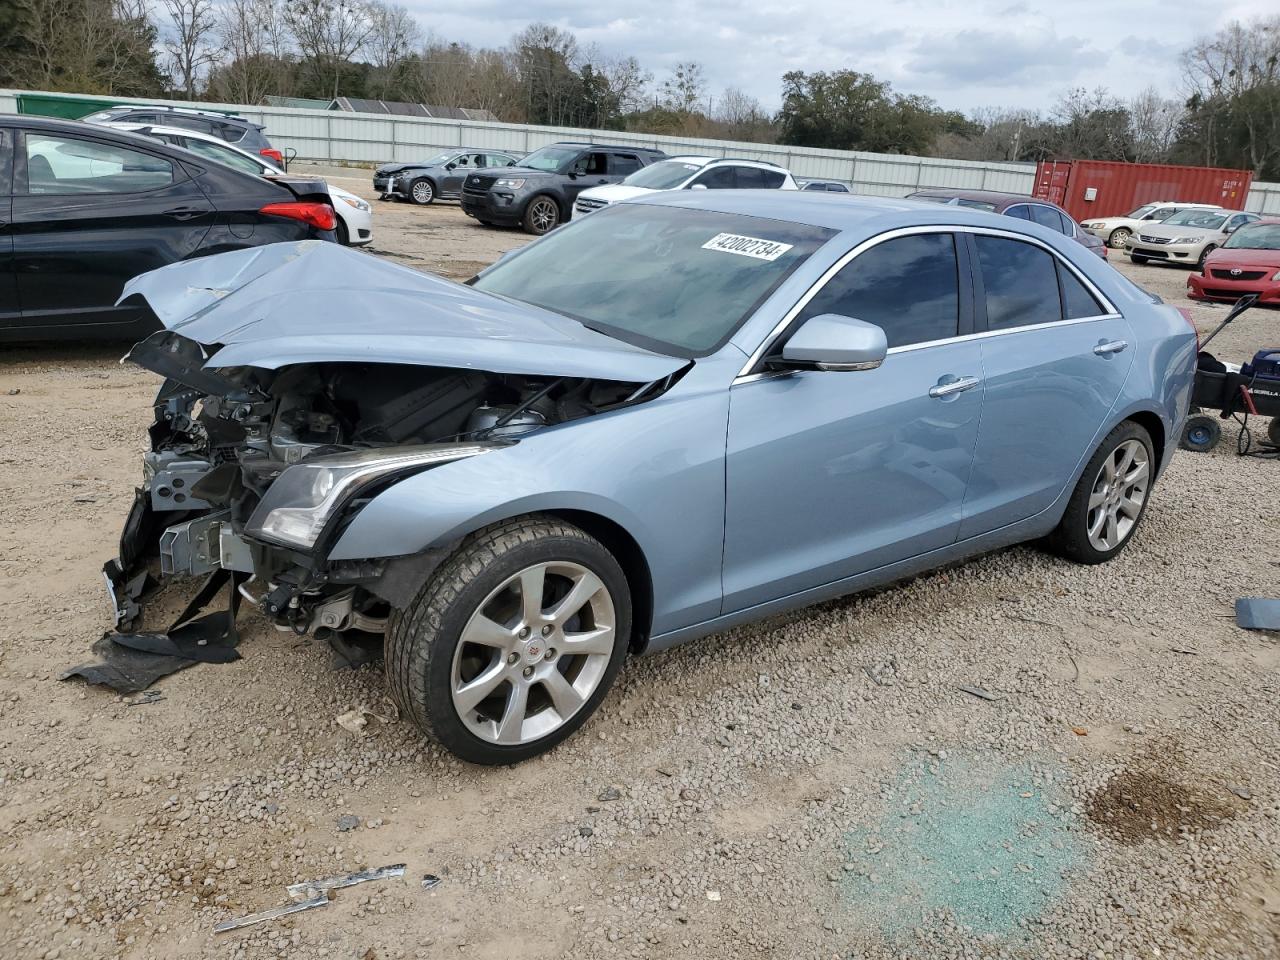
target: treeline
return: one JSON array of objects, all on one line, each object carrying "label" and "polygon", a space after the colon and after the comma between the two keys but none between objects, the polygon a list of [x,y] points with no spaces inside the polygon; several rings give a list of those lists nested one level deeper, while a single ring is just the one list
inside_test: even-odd
[{"label": "treeline", "polygon": [[1280,180],[1280,17],[1229,25],[1182,52],[1179,96],[1152,88],[1126,101],[1102,89],[1067,91],[1043,112],[990,109],[967,114],[943,108],[928,97],[904,94],[869,74],[850,69],[787,73],[781,79],[781,107],[775,113],[741,90],[711,91],[700,63],[685,62],[658,78],[631,56],[608,55],[552,24],[530,24],[502,48],[480,48],[439,38],[425,29],[405,8],[383,0],[9,0],[0,6],[0,85],[59,91],[259,103],[266,94],[324,99],[340,96],[409,101],[488,110],[505,121],[981,160],[1102,159],[1251,168],[1259,178]]}]

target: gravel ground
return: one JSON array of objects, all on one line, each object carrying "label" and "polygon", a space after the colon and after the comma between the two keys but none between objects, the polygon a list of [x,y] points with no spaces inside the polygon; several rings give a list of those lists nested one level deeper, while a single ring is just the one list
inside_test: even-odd
[{"label": "gravel ground", "polygon": [[[333,672],[327,647],[278,632],[246,615],[241,662],[197,667],[162,680],[157,701],[145,703],[55,679],[109,624],[100,578],[137,479],[154,377],[117,363],[118,347],[7,350],[0,361],[0,958],[477,958],[764,957],[1273,958],[1280,954],[1280,653],[1275,636],[1239,631],[1230,617],[1234,597],[1280,593],[1280,464],[1234,456],[1235,425],[1214,454],[1177,454],[1131,547],[1112,564],[1086,569],[1019,547],[868,596],[834,602],[630,663],[596,719],[551,755],[510,770],[464,767],[387,714],[379,670]],[[453,206],[376,205],[375,253],[461,279],[525,237],[472,224]],[[337,891],[327,907],[235,933],[213,935],[215,922],[288,902],[286,884],[402,861],[406,877]],[[1219,356],[1240,360],[1265,343],[1273,318],[1265,314],[1220,338]],[[1122,264],[1128,275],[1180,303],[1184,272]],[[335,725],[337,715],[364,706],[377,715],[360,736]],[[1223,308],[1193,308],[1204,328]],[[368,193],[364,177],[342,184]]]}]

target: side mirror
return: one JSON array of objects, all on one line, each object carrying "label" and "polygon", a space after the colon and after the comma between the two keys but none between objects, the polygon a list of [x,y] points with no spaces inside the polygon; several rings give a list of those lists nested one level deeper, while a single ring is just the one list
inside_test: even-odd
[{"label": "side mirror", "polygon": [[887,339],[883,328],[860,320],[834,314],[822,314],[809,319],[791,336],[783,347],[781,358],[769,362],[772,367],[784,369],[815,369],[829,371],[855,371],[875,369],[882,364],[887,354]]},{"label": "side mirror", "polygon": [[701,183],[691,184],[688,189],[693,190],[707,190],[708,188],[706,184]]},{"label": "side mirror", "polygon": [[455,162],[451,162],[446,164],[446,170],[452,171],[456,168],[457,164]]}]

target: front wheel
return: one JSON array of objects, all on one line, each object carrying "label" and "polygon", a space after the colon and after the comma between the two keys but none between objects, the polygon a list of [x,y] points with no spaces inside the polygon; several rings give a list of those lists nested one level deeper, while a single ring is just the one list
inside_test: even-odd
[{"label": "front wheel", "polygon": [[1131,421],[1126,421],[1115,428],[1106,438],[1085,467],[1059,524],[1047,539],[1048,546],[1059,555],[1083,564],[1096,564],[1112,559],[1126,546],[1144,515],[1154,474],[1151,437],[1144,428]]},{"label": "front wheel", "polygon": [[533,199],[526,209],[523,219],[523,228],[528,233],[539,236],[547,233],[558,225],[560,217],[558,205],[553,198],[546,196],[541,196]]},{"label": "front wheel", "polygon": [[1127,241],[1132,235],[1132,231],[1126,228],[1118,228],[1110,234],[1108,239],[1109,245],[1115,249],[1123,249]]},{"label": "front wheel", "polygon": [[410,189],[410,198],[412,202],[418,205],[428,205],[432,203],[435,198],[434,187],[433,183],[429,179],[423,178],[414,181]]},{"label": "front wheel", "polygon": [[1179,445],[1182,449],[1194,452],[1205,452],[1213,449],[1221,439],[1222,430],[1219,418],[1210,415],[1198,414],[1187,418]]},{"label": "front wheel", "polygon": [[1136,254],[1130,254],[1130,259],[1133,264],[1145,264],[1149,262],[1149,258],[1148,257]]},{"label": "front wheel", "polygon": [[422,731],[462,759],[479,764],[511,764],[541,754],[570,736],[599,706],[622,664],[631,627],[631,596],[623,570],[607,549],[580,529],[550,516],[533,516],[497,524],[472,535],[435,573],[406,610],[392,614],[386,639],[386,673],[393,698]]},{"label": "front wheel", "polygon": [[1209,245],[1205,247],[1200,256],[1197,263],[1197,269],[1203,272],[1209,255],[1216,249],[1216,245]]}]

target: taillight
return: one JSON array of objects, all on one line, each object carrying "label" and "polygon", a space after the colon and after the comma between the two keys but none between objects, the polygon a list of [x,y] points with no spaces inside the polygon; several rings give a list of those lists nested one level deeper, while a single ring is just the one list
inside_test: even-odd
[{"label": "taillight", "polygon": [[1190,310],[1182,307],[1174,307],[1181,315],[1191,328],[1196,337],[1197,349],[1198,354],[1200,347],[1200,340],[1199,333]]},{"label": "taillight", "polygon": [[315,202],[282,202],[269,204],[261,208],[259,212],[263,214],[298,220],[309,224],[321,230],[333,230],[336,226],[336,215],[331,205]]},{"label": "taillight", "polygon": [[267,157],[272,160],[278,165],[283,166],[284,162],[283,156],[281,151],[273,148],[260,149],[260,155]]}]

